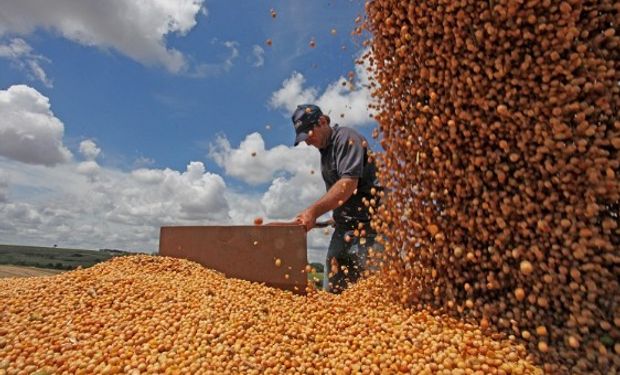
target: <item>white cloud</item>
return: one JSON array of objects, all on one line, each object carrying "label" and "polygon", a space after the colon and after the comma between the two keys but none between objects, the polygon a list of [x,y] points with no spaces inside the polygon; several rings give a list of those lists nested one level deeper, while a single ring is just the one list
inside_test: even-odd
[{"label": "white cloud", "polygon": [[[228,211],[228,202],[222,197],[227,185],[219,175],[205,171],[203,162],[190,162],[185,172],[182,173],[168,169],[161,170],[155,169],[141,169],[132,172],[130,182],[121,184],[121,190],[131,192],[120,198],[122,203],[123,199],[127,203],[119,205],[120,209],[110,212],[111,217],[117,216],[117,220],[128,216],[132,217],[136,215],[154,218],[151,213],[156,213],[158,217],[167,218],[172,221],[179,220],[193,222],[198,221],[213,222],[229,220]],[[135,182],[142,187],[149,187],[148,194],[144,194],[143,189],[133,190]],[[129,189],[122,189],[122,184],[129,184]]]},{"label": "white cloud", "polygon": [[0,170],[0,203],[6,202],[8,198],[8,194],[9,178],[8,174],[1,169]]},{"label": "white cloud", "polygon": [[291,76],[283,82],[282,87],[272,94],[269,102],[270,108],[283,110],[289,117],[299,104],[310,103],[318,105],[324,113],[330,116],[332,122],[354,127],[371,124],[372,120],[369,116],[372,112],[368,107],[372,100],[369,87],[369,80],[366,59],[364,64],[356,65],[354,78],[350,83],[344,76],[328,85],[321,94],[316,87],[303,87],[306,81],[304,75],[298,72],[293,72]]},{"label": "white cloud", "polygon": [[156,250],[160,226],[168,224],[183,225],[196,225],[230,222],[228,203],[224,196],[226,185],[221,176],[206,171],[203,162],[190,162],[185,171],[181,172],[168,169],[142,169],[126,172],[100,166],[94,159],[103,151],[91,140],[81,141],[79,149],[86,160],[81,162],[72,161],[71,155],[62,144],[63,124],[52,113],[48,99],[27,86],[14,86],[5,91],[0,91],[0,154],[7,157],[0,157],[0,237],[4,242],[47,245],[61,243],[65,246],[90,248],[111,247],[139,250]]},{"label": "white cloud", "polygon": [[92,181],[96,178],[99,173],[101,169],[97,162],[93,160],[88,160],[78,164],[76,167],[76,173],[89,177]]},{"label": "white cloud", "polygon": [[261,199],[261,203],[265,207],[265,211],[268,216],[278,219],[288,219],[292,218],[297,214],[319,198],[325,191],[325,186],[322,180],[314,175],[307,173],[298,173],[290,178],[280,177],[276,178]]},{"label": "white cloud", "polygon": [[[311,173],[293,175],[290,179],[279,178],[264,192],[236,192],[227,187],[223,179],[217,175],[206,171],[202,162],[191,162],[185,171],[143,168],[125,172],[99,166],[93,161],[60,165],[54,168],[32,165],[23,165],[7,159],[0,159],[0,236],[7,243],[51,246],[56,243],[60,246],[97,249],[106,247],[142,251],[157,250],[160,225],[225,225],[229,224],[250,225],[255,217],[263,217],[265,222],[291,219],[308,204],[324,192],[323,182]],[[330,236],[325,234],[321,228],[308,233],[308,261],[323,261]],[[78,171],[87,166],[97,170],[96,179]],[[7,194],[9,188],[21,192],[19,197]]]},{"label": "white cloud", "polygon": [[49,99],[34,89],[24,85],[10,86],[7,90],[0,90],[0,155],[25,163],[51,166],[69,161],[72,156],[71,152],[63,144],[64,124],[51,112]]},{"label": "white cloud", "polygon": [[47,87],[52,87],[53,84],[39,63],[44,62],[49,62],[48,59],[40,55],[33,53],[32,47],[21,38],[13,38],[6,44],[0,44],[0,58],[5,58],[9,60],[11,64],[21,70],[26,71],[30,79],[34,80],[38,80]]},{"label": "white cloud", "polygon": [[[0,236],[6,243],[45,244],[61,243],[65,246],[92,248],[110,247],[152,251],[156,249],[160,225],[198,225],[230,223],[228,202],[225,197],[226,185],[221,176],[205,171],[203,162],[191,162],[183,172],[166,169],[141,169],[125,172],[99,166],[93,161],[61,165],[55,168],[49,168],[33,165],[18,165],[12,160],[0,159],[0,179],[0,194],[4,196],[0,209]],[[20,197],[6,197],[7,185],[22,193]],[[2,178],[11,172],[11,181]]]},{"label": "white cloud", "polygon": [[264,55],[265,51],[262,47],[258,45],[254,45],[253,48],[252,53],[255,59],[252,65],[252,66],[257,67],[262,67],[264,64]]},{"label": "white cloud", "polygon": [[105,49],[111,48],[135,60],[145,64],[160,64],[175,74],[187,70],[187,62],[185,57],[180,51],[166,46],[166,36],[170,34],[186,35],[196,24],[196,16],[202,9],[204,0],[162,0],[142,1],[124,0],[108,1],[86,0],[76,2],[72,0],[57,0],[53,2],[43,2],[35,0],[8,0],[3,2],[0,12],[0,36],[4,34],[29,35],[39,28],[53,31],[72,41],[88,46],[94,46]]},{"label": "white cloud", "polygon": [[310,88],[304,89],[305,77],[300,73],[294,71],[290,78],[286,79],[283,83],[282,88],[272,94],[269,105],[274,109],[278,108],[283,109],[291,113],[293,112],[298,104],[315,102],[318,91],[316,88]]},{"label": "white cloud", "polygon": [[22,39],[18,38],[14,38],[7,44],[0,44],[0,57],[15,59],[17,59],[21,57],[32,53],[32,48]]},{"label": "white cloud", "polygon": [[277,146],[271,149],[266,149],[264,141],[259,133],[252,133],[247,136],[236,149],[232,148],[228,139],[222,136],[218,137],[215,144],[210,145],[209,155],[218,165],[224,169],[227,175],[235,177],[247,183],[255,185],[272,181],[274,176],[279,172],[298,173],[307,173],[311,170],[318,170],[320,157],[317,151],[309,146],[289,147],[282,145]]},{"label": "white cloud", "polygon": [[101,150],[96,144],[95,142],[89,139],[81,142],[79,146],[79,150],[86,160],[95,160],[98,156],[100,154]]}]

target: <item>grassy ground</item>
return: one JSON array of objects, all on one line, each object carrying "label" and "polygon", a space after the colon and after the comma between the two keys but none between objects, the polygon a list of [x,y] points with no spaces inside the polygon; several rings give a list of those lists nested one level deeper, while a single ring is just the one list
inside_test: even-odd
[{"label": "grassy ground", "polygon": [[18,266],[6,265],[0,265],[0,278],[15,277],[28,277],[49,276],[57,274],[63,272],[62,270],[50,269],[45,269],[39,268]]},{"label": "grassy ground", "polygon": [[129,254],[129,253],[113,250],[104,250],[96,251],[92,250],[29,246],[7,245],[0,245],[0,265],[11,265],[42,268],[67,270],[74,269],[80,266],[84,268],[88,267],[116,256]]},{"label": "grassy ground", "polygon": [[309,274],[308,272],[308,280],[314,282],[317,288],[322,289],[323,277],[324,277],[323,273],[318,272],[314,273],[310,272]]}]

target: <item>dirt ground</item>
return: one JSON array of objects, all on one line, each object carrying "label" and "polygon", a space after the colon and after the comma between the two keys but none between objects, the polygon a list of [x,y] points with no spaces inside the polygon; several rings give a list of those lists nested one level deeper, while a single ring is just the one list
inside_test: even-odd
[{"label": "dirt ground", "polygon": [[27,267],[7,265],[0,265],[0,278],[15,277],[28,277],[45,276],[49,276],[57,274],[64,271],[60,270],[48,269],[44,269],[31,267]]}]

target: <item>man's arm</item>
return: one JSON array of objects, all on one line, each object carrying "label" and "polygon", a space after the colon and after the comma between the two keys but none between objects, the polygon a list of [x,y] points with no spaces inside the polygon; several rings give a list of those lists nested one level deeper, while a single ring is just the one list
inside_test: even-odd
[{"label": "man's arm", "polygon": [[325,213],[334,209],[341,205],[348,200],[357,188],[358,182],[358,178],[348,177],[344,177],[339,180],[318,200],[299,214],[295,219],[298,223],[305,225],[307,231],[311,230],[315,225],[316,219]]}]

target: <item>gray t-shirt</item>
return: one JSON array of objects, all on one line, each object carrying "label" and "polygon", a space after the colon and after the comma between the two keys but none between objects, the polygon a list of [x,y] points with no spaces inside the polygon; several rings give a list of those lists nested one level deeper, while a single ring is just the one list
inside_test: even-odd
[{"label": "gray t-shirt", "polygon": [[370,216],[367,209],[364,205],[361,198],[365,197],[369,200],[373,198],[378,201],[378,195],[373,197],[370,192],[372,187],[381,190],[376,174],[376,168],[374,163],[368,161],[367,148],[367,142],[363,136],[351,128],[341,127],[336,124],[332,128],[332,134],[326,147],[320,150],[321,156],[321,168],[322,176],[328,190],[339,180],[344,177],[358,178],[357,192],[353,195],[342,205],[333,210],[333,217],[337,224],[350,226],[360,222],[370,222]]}]

